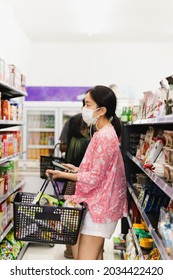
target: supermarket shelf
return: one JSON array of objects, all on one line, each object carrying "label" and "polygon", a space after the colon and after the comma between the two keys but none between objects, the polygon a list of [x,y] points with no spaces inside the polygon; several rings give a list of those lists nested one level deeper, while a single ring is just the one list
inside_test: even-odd
[{"label": "supermarket shelf", "polygon": [[152,124],[150,125],[157,124],[162,124],[173,123],[173,114],[169,115],[163,116],[156,118],[143,119],[137,120],[132,122],[132,121],[127,123],[127,125],[147,125]]},{"label": "supermarket shelf", "polygon": [[13,223],[11,222],[6,228],[2,234],[0,236],[0,242],[1,242],[12,228],[13,227]]},{"label": "supermarket shelf", "polygon": [[0,126],[1,128],[5,128],[13,126],[19,126],[24,125],[24,122],[20,121],[5,120],[0,120]]},{"label": "supermarket shelf", "polygon": [[28,149],[54,149],[54,145],[28,145]]},{"label": "supermarket shelf", "polygon": [[10,156],[6,157],[0,159],[0,164],[2,164],[8,161],[12,160],[17,157],[22,155],[24,153],[22,152],[18,152],[20,153],[16,153]]},{"label": "supermarket shelf", "polygon": [[21,250],[18,256],[17,255],[17,260],[21,260],[27,248],[29,243],[27,241],[24,246]]},{"label": "supermarket shelf", "polygon": [[129,216],[127,216],[127,219],[130,229],[131,232],[136,246],[138,253],[140,261],[141,260],[143,260],[144,259],[142,251],[140,246],[136,235],[132,225],[131,220]]},{"label": "supermarket shelf", "polygon": [[27,131],[30,132],[55,132],[55,128],[28,128]]},{"label": "supermarket shelf", "polygon": [[144,210],[141,206],[134,192],[129,183],[127,183],[127,186],[130,193],[133,198],[134,201],[137,207],[140,212],[141,215],[144,220],[151,235],[153,239],[155,244],[159,251],[163,260],[168,260],[170,259],[163,244],[161,239],[159,237],[155,230],[152,226]]},{"label": "supermarket shelf", "polygon": [[147,169],[146,170],[138,160],[137,158],[133,156],[128,152],[127,151],[127,156],[148,176],[159,188],[165,192],[165,194],[167,194],[173,201],[173,188],[162,179],[156,175],[151,170]]},{"label": "supermarket shelf", "polygon": [[1,197],[0,198],[0,203],[2,203],[4,201],[12,194],[17,190],[23,186],[24,184],[24,180],[21,181],[13,188],[9,190],[6,194]]},{"label": "supermarket shelf", "polygon": [[27,96],[27,92],[25,92],[12,86],[8,84],[3,81],[0,81],[0,91],[10,98],[21,97]]}]

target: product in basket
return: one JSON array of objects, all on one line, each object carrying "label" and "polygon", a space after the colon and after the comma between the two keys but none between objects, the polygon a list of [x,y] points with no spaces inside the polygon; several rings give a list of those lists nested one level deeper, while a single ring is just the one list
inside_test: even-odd
[{"label": "product in basket", "polygon": [[33,201],[32,204],[36,204],[38,201],[40,205],[44,205],[55,206],[59,205],[63,206],[64,202],[60,200],[59,200],[53,196],[51,195],[46,194],[42,194],[41,190],[36,196]]},{"label": "product in basket", "polygon": [[[14,227],[15,239],[18,240],[33,242],[50,243],[65,244],[69,244],[73,245],[77,242],[77,238],[85,207],[76,203],[71,203],[66,202],[66,207],[64,207],[64,197],[58,195],[56,190],[56,186],[51,178],[48,178],[43,184],[38,194],[18,192],[15,196],[14,201]],[[45,194],[44,192],[47,186],[51,180],[56,196]]]},{"label": "product in basket", "polygon": [[70,199],[67,199],[64,203],[64,205],[62,206],[66,207],[70,207],[75,208],[82,209],[82,205],[79,204]]}]

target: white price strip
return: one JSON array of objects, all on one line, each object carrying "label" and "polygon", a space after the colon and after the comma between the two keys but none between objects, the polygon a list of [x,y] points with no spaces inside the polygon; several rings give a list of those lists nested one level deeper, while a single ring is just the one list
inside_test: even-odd
[{"label": "white price strip", "polygon": [[160,261],[156,260],[148,261],[139,260],[133,261],[129,260],[125,261],[116,260],[108,261],[109,260],[101,261],[85,261],[63,260],[45,260],[39,261],[36,260],[32,261],[0,261],[0,268],[3,273],[3,279],[8,280],[12,279],[15,280],[21,279],[23,280],[38,279],[42,280],[61,279],[67,280],[88,279],[98,280],[111,279],[122,279],[120,280],[129,279],[134,279],[138,280],[142,279],[161,280],[170,279],[170,276],[173,275],[173,268],[172,261]]}]

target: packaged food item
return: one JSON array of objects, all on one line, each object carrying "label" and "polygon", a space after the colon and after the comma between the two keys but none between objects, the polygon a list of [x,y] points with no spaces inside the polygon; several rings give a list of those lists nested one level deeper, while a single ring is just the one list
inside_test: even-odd
[{"label": "packaged food item", "polygon": [[126,246],[126,242],[124,238],[123,239],[123,235],[122,237],[120,233],[120,235],[116,237],[113,237],[113,242],[114,248],[113,246],[114,250],[125,250]]},{"label": "packaged food item", "polygon": [[10,118],[10,102],[7,100],[2,100],[1,103],[1,109],[2,119],[5,120],[9,120]]},{"label": "packaged food item", "polygon": [[2,230],[4,230],[6,228],[7,224],[7,202],[5,201],[1,203],[0,206],[0,213],[2,213]]},{"label": "packaged food item", "polygon": [[164,144],[168,147],[173,148],[173,131],[168,130],[164,130],[164,136],[166,144]]},{"label": "packaged food item", "polygon": [[147,260],[160,260],[161,258],[160,252],[159,252],[158,248],[155,248],[150,251],[152,252],[150,252],[148,257]]},{"label": "packaged food item", "polygon": [[1,198],[4,194],[4,178],[1,177],[0,180],[0,196]]},{"label": "packaged food item", "polygon": [[166,147],[163,147],[164,154],[165,158],[165,163],[170,164],[173,159],[172,158],[172,152],[173,150],[171,148],[164,146]]},{"label": "packaged food item", "polygon": [[164,168],[163,163],[155,163],[157,162],[153,163],[153,164],[152,168],[153,166],[153,171],[155,174],[156,175],[162,178],[164,177]]},{"label": "packaged food item", "polygon": [[167,182],[171,182],[170,170],[170,166],[167,164],[163,164],[164,168],[164,178],[165,178]]},{"label": "packaged food item", "polygon": [[172,188],[173,186],[173,166],[171,166],[169,167],[170,175],[170,180],[172,184]]},{"label": "packaged food item", "polygon": [[152,238],[141,238],[140,241],[140,245],[142,248],[149,249],[153,248],[153,246],[154,242]]},{"label": "packaged food item", "polygon": [[64,205],[64,207],[68,207],[82,209],[82,205],[79,204],[70,199],[67,199],[64,203],[63,207]]},{"label": "packaged food item", "polygon": [[158,157],[160,153],[162,150],[164,144],[162,140],[158,140],[151,146],[151,150],[150,148],[146,156],[145,163],[154,163]]},{"label": "packaged food item", "polygon": [[170,149],[169,154],[169,163],[172,167],[173,165],[173,149]]},{"label": "packaged food item", "polygon": [[[53,196],[52,195],[44,194],[42,196],[42,192],[40,191],[35,198],[33,202],[33,204],[35,204],[39,201],[40,205],[44,205],[55,206],[61,205],[61,207],[64,203],[64,202],[59,200]],[[41,196],[41,200],[40,197],[40,195]],[[38,200],[40,199],[40,201]]]}]

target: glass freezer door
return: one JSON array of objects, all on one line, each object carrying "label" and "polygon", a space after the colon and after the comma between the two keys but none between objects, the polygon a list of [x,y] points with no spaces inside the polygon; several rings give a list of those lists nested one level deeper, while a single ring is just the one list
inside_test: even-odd
[{"label": "glass freezer door", "polygon": [[50,156],[53,151],[53,150],[55,143],[55,114],[56,112],[52,110],[27,110],[27,119],[26,117],[27,123],[27,159],[36,159],[36,160],[40,159],[40,156],[43,155]]}]

